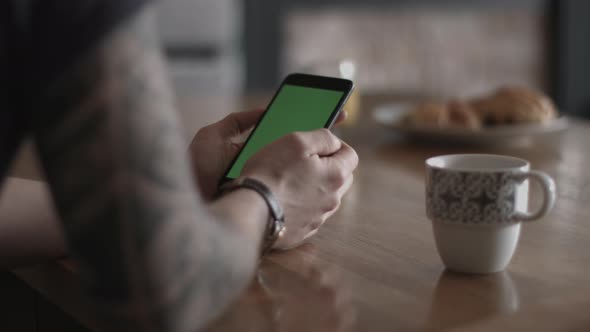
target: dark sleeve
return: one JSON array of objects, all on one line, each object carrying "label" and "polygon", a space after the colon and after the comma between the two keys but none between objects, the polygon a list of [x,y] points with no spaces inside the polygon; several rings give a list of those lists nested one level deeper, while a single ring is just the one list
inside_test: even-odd
[{"label": "dark sleeve", "polygon": [[28,132],[33,108],[37,111],[45,106],[38,104],[51,89],[52,85],[59,79],[61,73],[65,72],[96,45],[115,28],[142,8],[150,0],[1,0],[0,6],[0,80],[0,185],[19,145]]},{"label": "dark sleeve", "polygon": [[42,84],[49,84],[70,66],[76,62],[80,56],[96,45],[115,28],[140,9],[149,0],[39,0],[34,2],[36,7],[32,9],[32,43],[33,47],[31,63],[36,64],[36,70],[30,73],[43,80]]}]

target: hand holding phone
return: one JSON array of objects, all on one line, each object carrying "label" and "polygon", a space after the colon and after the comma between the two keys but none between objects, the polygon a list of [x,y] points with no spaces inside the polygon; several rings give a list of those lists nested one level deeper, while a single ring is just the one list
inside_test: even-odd
[{"label": "hand holding phone", "polygon": [[226,173],[226,180],[242,176],[255,178],[266,184],[277,197],[285,210],[286,234],[276,242],[275,247],[285,249],[295,246],[315,233],[318,229],[339,207],[342,196],[349,188],[353,180],[352,173],[358,162],[358,158],[354,150],[331,133],[328,129],[335,120],[352,88],[352,81],[297,74],[288,77],[284,82],[239,154]]},{"label": "hand holding phone", "polygon": [[322,128],[330,128],[341,111],[342,107],[352,91],[353,85],[351,80],[302,74],[291,74],[283,82],[260,120],[246,141],[242,149],[238,154],[226,172],[223,181],[234,179],[240,176],[242,170],[248,159],[265,146],[290,133],[302,131],[310,131]]},{"label": "hand holding phone", "polygon": [[242,176],[254,178],[262,182],[268,186],[278,199],[283,208],[285,215],[286,232],[275,244],[275,248],[286,249],[292,248],[316,233],[323,223],[339,208],[342,197],[349,189],[353,181],[352,173],[358,164],[358,158],[354,150],[348,145],[340,140],[326,128],[307,132],[299,132],[286,135],[266,146],[248,161],[242,171]]}]

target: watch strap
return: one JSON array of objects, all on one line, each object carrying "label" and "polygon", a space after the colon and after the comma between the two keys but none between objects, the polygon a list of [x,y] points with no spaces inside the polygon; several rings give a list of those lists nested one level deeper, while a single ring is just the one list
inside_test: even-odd
[{"label": "watch strap", "polygon": [[284,212],[277,198],[265,184],[258,180],[247,177],[243,177],[223,184],[220,188],[220,193],[231,191],[241,188],[244,188],[252,190],[258,193],[264,200],[268,206],[271,219],[267,224],[264,237],[261,253],[264,254],[270,250],[276,241],[282,234],[285,230],[284,219]]}]

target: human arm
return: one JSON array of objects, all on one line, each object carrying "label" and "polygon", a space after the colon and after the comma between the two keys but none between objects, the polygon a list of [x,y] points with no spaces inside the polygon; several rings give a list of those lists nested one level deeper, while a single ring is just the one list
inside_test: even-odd
[{"label": "human arm", "polygon": [[[25,265],[43,262],[59,258],[67,257],[68,251],[61,226],[52,203],[46,182],[17,178],[9,178],[5,181],[0,202],[0,269],[10,269]],[[203,196],[209,200],[213,199],[217,190],[217,185],[224,171],[240,149],[247,135],[263,113],[263,109],[245,112],[233,113],[218,122],[203,128],[194,137],[189,150],[192,161],[193,170],[198,179],[197,184]],[[345,117],[344,111],[337,121],[342,122]]]},{"label": "human arm", "polygon": [[[157,330],[176,331],[195,330],[220,313],[250,281],[256,265],[262,234],[268,219],[268,211],[258,193],[243,189],[228,194],[208,205],[203,202],[195,188],[179,125],[175,115],[157,44],[153,39],[152,21],[147,10],[119,27],[85,58],[69,70],[52,88],[43,104],[45,110],[36,112],[34,128],[36,141],[41,159],[72,255],[78,260],[92,297],[101,309],[107,330]],[[275,143],[289,152],[291,144],[300,152],[297,156],[284,156],[286,162],[294,159],[308,171],[310,187],[290,197],[274,173],[290,174],[259,160],[258,166],[250,167],[251,175],[266,179],[272,190],[286,201],[302,196],[316,197],[320,194],[332,203],[341,196],[336,185],[325,193],[318,192],[318,185],[332,181],[327,165],[313,161],[321,157],[301,153],[303,142],[290,136]],[[314,205],[314,219],[322,220],[330,207]],[[325,155],[338,155],[340,145],[333,143]],[[297,222],[288,226],[292,238],[299,236]],[[320,136],[332,140],[333,136],[323,131]],[[296,215],[296,210],[290,208],[290,215]],[[314,135],[301,133],[295,137]],[[349,176],[334,168],[343,176]]]},{"label": "human arm", "polygon": [[[251,131],[264,113],[264,109],[258,109],[256,110],[232,113],[221,120],[205,127],[201,128],[194,136],[189,147],[189,153],[193,172],[197,180],[197,185],[204,199],[209,201],[214,199],[218,190],[219,183],[233,160],[241,149],[244,143]],[[347,117],[347,113],[344,109],[338,116],[335,122],[336,125],[344,121]]]},{"label": "human arm", "polygon": [[[315,132],[293,133],[268,146],[251,160],[243,174],[257,178],[259,174],[251,174],[252,164],[263,166],[274,164],[275,168],[283,171],[291,168],[291,172],[286,172],[287,176],[272,176],[263,181],[272,185],[275,180],[283,181],[283,184],[275,184],[280,201],[285,205],[286,216],[289,221],[288,231],[274,244],[274,249],[288,249],[296,246],[315,234],[323,224],[339,207],[341,197],[348,191],[353,181],[352,173],[357,166],[358,158],[352,148],[324,129]],[[193,139],[189,148],[193,171],[198,180],[197,184],[204,198],[208,200],[214,199],[219,183],[228,167],[240,150],[254,126],[263,114],[263,109],[252,111],[232,113],[220,121],[199,130]],[[313,177],[309,169],[305,172],[300,171],[316,162],[319,169],[328,169],[323,171],[324,182]],[[301,195],[305,188],[318,189],[326,194]],[[338,124],[346,119],[346,112],[342,111],[334,122]],[[262,159],[263,165],[256,159],[262,155],[266,157]],[[291,167],[294,162],[299,162],[296,167]],[[300,158],[295,160],[292,158],[294,154]],[[290,178],[289,174],[296,174],[295,178]],[[319,213],[322,208],[327,210]]]},{"label": "human arm", "polygon": [[[193,330],[206,323],[224,309],[250,281],[258,258],[258,247],[268,215],[264,202],[255,193],[240,191],[224,196],[215,207],[208,209],[195,192],[179,124],[174,113],[172,100],[153,29],[153,18],[148,8],[117,28],[50,87],[42,109],[36,110],[34,128],[35,140],[71,253],[77,260],[92,297],[102,314],[106,330],[161,330],[176,331]],[[224,211],[243,207],[239,220]]]}]

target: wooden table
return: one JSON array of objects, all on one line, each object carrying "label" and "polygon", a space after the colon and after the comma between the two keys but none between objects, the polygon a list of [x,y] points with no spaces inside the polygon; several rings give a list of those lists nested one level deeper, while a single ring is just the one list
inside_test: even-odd
[{"label": "wooden table", "polygon": [[[260,270],[251,287],[227,312],[210,326],[209,331],[490,331],[532,329],[539,331],[590,331],[590,325],[590,229],[590,124],[574,118],[570,128],[561,138],[541,141],[531,146],[485,148],[414,145],[371,123],[366,113],[357,127],[343,130],[342,134],[357,150],[361,160],[354,184],[341,209],[314,238],[304,245],[288,252],[272,254],[262,262]],[[554,177],[558,185],[558,201],[552,212],[542,220],[524,226],[518,249],[507,271],[483,276],[470,276],[446,272],[436,252],[431,226],[424,212],[424,160],[431,155],[472,152],[508,154],[531,160],[533,168],[545,171]],[[79,286],[75,269],[62,261],[15,271],[21,278],[90,328],[95,320]],[[196,103],[188,102],[182,108],[191,132],[201,125],[195,115]],[[363,110],[367,112],[384,98],[365,98]],[[538,204],[539,188],[532,185],[532,205]]]}]

